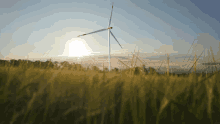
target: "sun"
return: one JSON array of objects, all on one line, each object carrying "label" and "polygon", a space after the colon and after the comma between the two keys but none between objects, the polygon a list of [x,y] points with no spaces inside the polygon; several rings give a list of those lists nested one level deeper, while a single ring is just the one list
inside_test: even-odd
[{"label": "sun", "polygon": [[72,57],[81,57],[90,55],[91,52],[88,50],[86,46],[82,41],[78,40],[75,40],[69,43],[69,56]]}]

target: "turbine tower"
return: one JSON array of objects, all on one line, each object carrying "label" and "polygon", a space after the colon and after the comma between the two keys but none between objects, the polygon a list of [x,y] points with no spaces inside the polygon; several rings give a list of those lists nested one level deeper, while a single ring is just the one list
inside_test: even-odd
[{"label": "turbine tower", "polygon": [[117,42],[120,46],[122,49],[122,47],[116,38],[113,34],[110,29],[112,29],[112,27],[110,27],[112,15],[113,8],[113,4],[112,3],[112,8],[109,22],[108,28],[103,29],[92,32],[85,34],[83,34],[76,37],[85,36],[86,35],[95,33],[103,31],[108,30],[108,40],[109,54],[109,72],[111,70],[111,66],[110,59],[111,58],[110,55],[110,33]]}]

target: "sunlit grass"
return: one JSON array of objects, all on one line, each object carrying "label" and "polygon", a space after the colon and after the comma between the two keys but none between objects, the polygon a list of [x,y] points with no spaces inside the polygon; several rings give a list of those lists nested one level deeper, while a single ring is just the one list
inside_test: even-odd
[{"label": "sunlit grass", "polygon": [[29,65],[24,63],[16,67],[9,65],[0,67],[0,99],[2,114],[4,119],[3,123],[37,123],[79,123],[109,123],[113,124],[120,123],[132,123],[136,124],[151,123],[191,123],[189,120],[202,121],[209,123],[220,122],[220,120],[216,115],[220,114],[218,110],[220,101],[219,94],[220,88],[219,81],[220,74],[216,73],[214,75],[198,76],[193,73],[187,76],[170,75],[170,76],[157,74],[153,69],[148,74],[140,72],[141,73],[136,73],[134,67],[119,73],[114,71],[110,72],[106,71],[100,71],[95,68],[88,69],[83,68],[79,65],[74,65],[63,68],[49,68],[51,67],[40,68],[36,67],[32,64]]}]

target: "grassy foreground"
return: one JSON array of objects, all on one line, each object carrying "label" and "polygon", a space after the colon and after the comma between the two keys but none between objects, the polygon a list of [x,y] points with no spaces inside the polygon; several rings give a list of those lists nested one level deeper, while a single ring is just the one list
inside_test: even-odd
[{"label": "grassy foreground", "polygon": [[127,124],[172,124],[191,124],[198,123],[215,124],[216,122],[220,122],[220,74],[217,73],[213,75],[199,76],[192,74],[188,76],[169,76],[154,74],[149,74],[145,75],[141,73],[136,76],[129,72],[120,72],[122,73],[111,72],[101,73],[97,71],[75,71],[65,70],[43,69],[33,68],[11,67],[4,66],[6,67],[0,67],[0,109],[1,114],[0,123],[3,124],[61,124]]}]

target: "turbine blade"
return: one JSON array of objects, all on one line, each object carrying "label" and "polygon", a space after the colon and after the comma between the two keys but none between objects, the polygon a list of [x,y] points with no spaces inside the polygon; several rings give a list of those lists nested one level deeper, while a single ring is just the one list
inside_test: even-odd
[{"label": "turbine blade", "polygon": [[118,43],[120,45],[121,49],[122,47],[116,38],[110,30],[110,32],[111,34]]},{"label": "turbine blade", "polygon": [[[76,37],[84,36],[90,34],[99,32],[104,31],[110,29],[108,28],[104,29],[103,29],[92,32],[85,34],[83,34]],[[111,29],[113,28],[111,27],[110,27]]]},{"label": "turbine blade", "polygon": [[113,3],[112,5],[112,9],[110,18],[109,22],[109,26],[107,27],[110,27],[112,15],[113,9]]},{"label": "turbine blade", "polygon": [[[195,39],[192,44],[189,50],[188,51],[187,56],[189,52],[194,43],[194,41],[197,39]],[[183,61],[185,61],[185,58],[187,57],[185,57]]]}]

